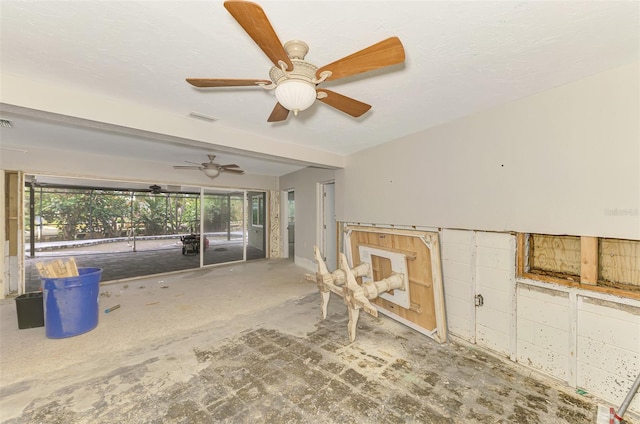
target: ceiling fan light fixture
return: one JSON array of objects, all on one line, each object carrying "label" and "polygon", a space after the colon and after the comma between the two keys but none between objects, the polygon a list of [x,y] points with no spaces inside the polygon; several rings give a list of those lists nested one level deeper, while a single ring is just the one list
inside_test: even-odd
[{"label": "ceiling fan light fixture", "polygon": [[204,168],[202,169],[205,175],[206,175],[211,178],[215,178],[216,177],[220,174],[220,170],[217,168],[211,167],[209,168]]},{"label": "ceiling fan light fixture", "polygon": [[316,91],[315,86],[313,83],[298,79],[289,79],[279,83],[275,90],[275,95],[279,103],[285,108],[291,111],[296,115],[300,111],[302,111],[310,107],[316,101]]}]

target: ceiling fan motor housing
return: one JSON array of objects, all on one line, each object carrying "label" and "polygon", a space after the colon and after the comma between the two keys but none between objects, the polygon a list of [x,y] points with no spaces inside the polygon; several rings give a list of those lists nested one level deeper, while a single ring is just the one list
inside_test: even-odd
[{"label": "ceiling fan motor housing", "polygon": [[[316,98],[316,82],[315,75],[318,67],[304,60],[292,58],[293,70],[284,72],[281,68],[276,67],[272,67],[270,71],[270,78],[276,86],[275,91],[276,97],[281,105],[297,114],[298,111],[305,110],[313,104]],[[289,104],[294,104],[299,105],[295,108],[290,108]]]},{"label": "ceiling fan motor housing", "polygon": [[315,75],[318,67],[306,61],[298,59],[290,59],[294,66],[292,71],[284,71],[278,67],[272,67],[269,74],[272,81],[276,84],[278,84],[288,79],[293,79],[305,81],[315,86],[314,79],[315,81]]}]

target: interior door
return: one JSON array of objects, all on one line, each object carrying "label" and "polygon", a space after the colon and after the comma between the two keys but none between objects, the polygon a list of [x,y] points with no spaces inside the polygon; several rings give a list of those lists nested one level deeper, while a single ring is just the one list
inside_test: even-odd
[{"label": "interior door", "polygon": [[476,293],[475,297],[476,321],[476,343],[482,346],[511,357],[515,357],[515,304],[516,300],[515,287],[515,236],[507,233],[475,232],[475,271]]},{"label": "interior door", "polygon": [[248,226],[248,242],[247,259],[253,259],[259,257],[265,257],[265,230],[266,226],[265,223],[266,213],[265,209],[266,201],[266,192],[248,192],[249,215]]},{"label": "interior door", "polygon": [[295,258],[295,194],[294,190],[289,190],[287,193],[287,205],[286,209],[287,217],[287,238],[288,258],[293,259]]},{"label": "interior door", "polygon": [[335,215],[335,184],[334,182],[322,184],[322,205],[323,209],[322,218],[322,252],[329,270],[335,270],[337,267],[337,229]]}]

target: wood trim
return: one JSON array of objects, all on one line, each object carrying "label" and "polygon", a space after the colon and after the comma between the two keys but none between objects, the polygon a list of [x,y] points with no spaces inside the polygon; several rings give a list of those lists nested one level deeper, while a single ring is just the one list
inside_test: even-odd
[{"label": "wood trim", "polygon": [[598,279],[598,237],[581,236],[581,271],[580,275],[582,284],[597,285]]},{"label": "wood trim", "polygon": [[525,253],[526,245],[526,233],[517,233],[516,238],[516,244],[517,242],[516,251],[516,276],[522,276],[525,272],[525,267],[526,251]]}]

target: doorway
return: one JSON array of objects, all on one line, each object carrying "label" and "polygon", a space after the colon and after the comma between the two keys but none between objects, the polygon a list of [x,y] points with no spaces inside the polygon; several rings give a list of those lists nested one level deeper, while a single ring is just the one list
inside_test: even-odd
[{"label": "doorway", "polygon": [[[144,183],[128,183],[126,187],[116,182],[84,180],[58,180],[44,176],[28,176],[28,180],[23,187],[24,210],[19,222],[24,222],[24,246],[21,250],[24,264],[24,288],[21,292],[38,290],[41,283],[35,263],[73,256],[80,267],[95,267],[103,269],[102,281],[112,281],[197,268],[209,265],[265,258],[266,192],[250,192],[208,188],[164,186],[153,190]],[[256,213],[253,217],[246,209],[247,197],[252,195]],[[249,246],[249,229],[254,230]]]},{"label": "doorway", "polygon": [[244,192],[240,191],[235,192],[210,189],[204,189],[202,200],[202,240],[200,244],[203,248],[201,252],[203,265],[207,265],[226,262],[241,261],[249,256],[248,251],[244,243],[246,232],[244,216]]},{"label": "doorway", "polygon": [[337,269],[337,225],[335,217],[335,182],[329,182],[321,184],[322,210],[322,219],[321,228],[322,232],[321,241],[321,251],[329,270],[333,270]]},{"label": "doorway", "polygon": [[266,212],[265,208],[266,202],[266,192],[248,192],[249,215],[248,224],[248,245],[247,252],[251,251],[255,252],[254,259],[266,257],[266,250],[265,246],[266,238],[265,236],[266,232],[265,221],[266,223]]},{"label": "doorway", "polygon": [[288,190],[286,193],[286,205],[285,209],[286,227],[286,238],[287,242],[286,246],[287,250],[287,257],[292,260],[296,259],[295,258],[295,194],[294,190]]}]

